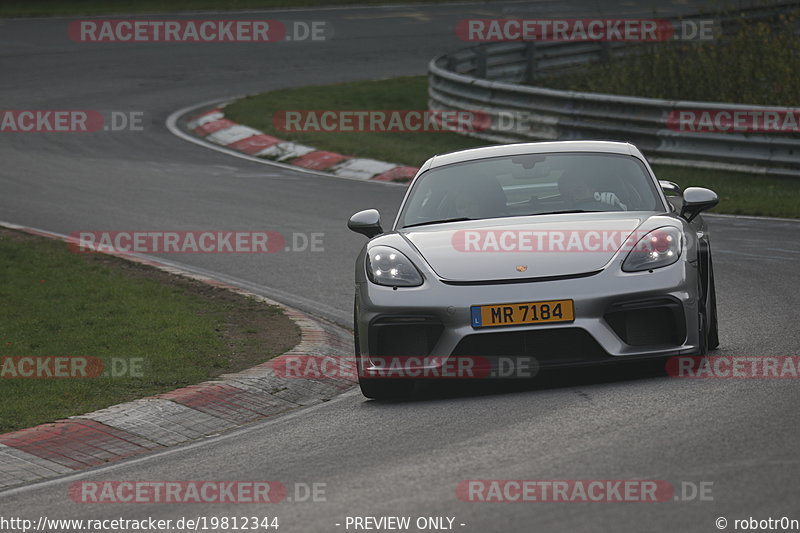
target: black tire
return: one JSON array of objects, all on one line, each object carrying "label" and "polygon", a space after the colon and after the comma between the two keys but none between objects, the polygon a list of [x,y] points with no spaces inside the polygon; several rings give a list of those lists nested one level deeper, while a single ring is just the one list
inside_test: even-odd
[{"label": "black tire", "polygon": [[709,336],[708,325],[708,318],[707,309],[708,297],[707,293],[703,298],[703,285],[701,280],[698,280],[698,313],[697,317],[698,321],[698,350],[697,355],[704,356],[708,353],[708,340]]},{"label": "black tire", "polygon": [[715,350],[719,345],[719,339],[716,296],[713,269],[709,261],[710,266],[709,287],[709,293],[707,309],[708,323],[707,350]]},{"label": "black tire", "polygon": [[357,359],[359,358],[360,354],[360,347],[358,329],[358,316],[357,297],[354,297],[353,315],[354,349],[354,353]]},{"label": "black tire", "polygon": [[701,310],[698,315],[699,329],[699,345],[698,355],[703,356],[707,355],[708,351],[708,335],[707,322],[705,310]]}]

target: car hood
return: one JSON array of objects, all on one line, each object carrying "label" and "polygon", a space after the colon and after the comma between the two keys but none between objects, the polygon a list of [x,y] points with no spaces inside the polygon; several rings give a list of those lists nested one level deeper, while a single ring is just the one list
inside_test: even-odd
[{"label": "car hood", "polygon": [[461,222],[401,230],[401,234],[413,245],[440,278],[451,281],[492,281],[561,276],[574,276],[602,270],[646,217],[637,217],[625,212],[623,217],[618,213],[544,215]]}]

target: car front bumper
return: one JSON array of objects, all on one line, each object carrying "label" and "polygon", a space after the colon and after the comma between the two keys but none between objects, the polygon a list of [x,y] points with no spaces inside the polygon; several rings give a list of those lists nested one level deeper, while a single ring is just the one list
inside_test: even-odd
[{"label": "car front bumper", "polygon": [[[457,355],[533,357],[539,367],[551,367],[609,363],[635,359],[699,353],[700,347],[698,321],[698,273],[695,264],[682,260],[672,265],[651,271],[626,273],[613,264],[593,275],[556,280],[482,284],[450,284],[429,275],[420,287],[394,289],[367,282],[357,283],[357,322],[363,366],[367,369],[382,364],[382,356],[431,356],[421,366],[435,365]],[[471,325],[471,307],[477,305],[543,301],[573,299],[575,316],[572,322],[475,328]]]}]

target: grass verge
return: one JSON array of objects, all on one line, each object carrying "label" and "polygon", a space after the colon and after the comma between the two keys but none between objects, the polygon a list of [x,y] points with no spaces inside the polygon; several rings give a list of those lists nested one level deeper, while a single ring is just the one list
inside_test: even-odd
[{"label": "grass verge", "polygon": [[244,98],[225,108],[226,117],[234,121],[251,126],[275,137],[357,157],[364,157],[414,166],[419,166],[433,154],[488,144],[483,141],[448,132],[383,132],[379,133],[359,132],[285,132],[276,128],[273,119],[275,112],[293,110],[427,110],[427,78],[423,76],[412,77],[399,77],[386,80],[353,82],[340,84],[276,90],[268,93]]},{"label": "grass verge", "polygon": [[800,218],[800,179],[757,175],[745,173],[662,165],[653,165],[654,171],[659,178],[675,182],[683,188],[690,186],[697,186],[709,188],[717,192],[720,198],[720,205],[709,212],[730,214],[795,218]]},{"label": "grass verge", "polygon": [[0,379],[0,432],[6,432],[79,414],[199,382],[221,374],[245,369],[285,352],[299,342],[299,328],[275,306],[269,306],[231,292],[103,254],[80,254],[69,251],[64,243],[0,228],[0,357],[35,357],[88,356],[103,359],[105,368],[124,375],[76,379],[58,378],[14,378],[8,366]]},{"label": "grass verge", "polygon": [[736,103],[740,104],[774,106],[797,106],[800,101],[800,70],[795,68],[800,50],[800,10],[771,22],[742,20],[738,27],[724,33],[716,40],[692,42],[671,41],[646,45],[639,54],[614,58],[607,62],[586,65],[570,73],[556,74],[536,81],[536,84],[556,89],[603,93],[664,99]]},{"label": "grass verge", "polygon": [[[433,154],[485,145],[485,141],[450,133],[362,133],[350,132],[334,133],[314,132],[286,133],[275,129],[272,118],[277,111],[320,109],[417,109],[427,109],[427,79],[423,76],[278,90],[245,98],[227,107],[225,111],[227,117],[277,137],[353,156],[371,158],[417,167]],[[700,186],[711,188],[720,195],[721,203],[713,212],[721,213],[800,218],[800,180],[743,173],[673,166],[657,165],[653,168],[660,178],[674,181],[683,187]]]}]

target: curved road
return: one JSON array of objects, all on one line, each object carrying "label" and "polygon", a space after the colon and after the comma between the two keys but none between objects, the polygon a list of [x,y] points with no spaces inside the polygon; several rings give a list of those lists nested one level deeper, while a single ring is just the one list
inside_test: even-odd
[{"label": "curved road", "polygon": [[[0,516],[83,518],[278,515],[283,531],[344,531],[345,516],[451,516],[458,531],[716,531],[716,517],[736,518],[800,518],[797,380],[676,380],[638,368],[623,373],[589,372],[550,375],[532,385],[452,387],[400,403],[369,402],[353,390],[328,403],[179,448],[0,493]],[[230,17],[329,21],[336,37],[323,43],[229,44],[78,44],[66,39],[67,19],[0,20],[0,91],[5,109],[90,109],[145,112],[148,124],[144,132],[77,134],[1,134],[0,149],[0,220],[66,233],[83,230],[266,229],[284,232],[325,232],[324,253],[281,253],[268,256],[206,255],[164,256],[169,260],[245,286],[349,327],[353,260],[363,240],[343,227],[349,214],[374,206],[391,220],[404,191],[399,187],[314,176],[240,160],[187,143],[169,134],[163,121],[175,110],[197,102],[278,88],[423,73],[430,56],[464,46],[452,33],[456,19],[471,17],[572,17],[668,15],[698,9],[683,2],[657,8],[657,2],[598,3],[587,1],[360,8],[236,14]],[[714,242],[722,344],[719,355],[797,355],[799,351],[800,222],[709,216]],[[77,505],[66,496],[69,482],[88,479],[107,480],[253,479],[326,484],[326,501],[257,507],[217,505]],[[653,503],[468,503],[456,498],[457,483],[471,479],[666,479],[674,485],[713,483],[712,500]]]}]

